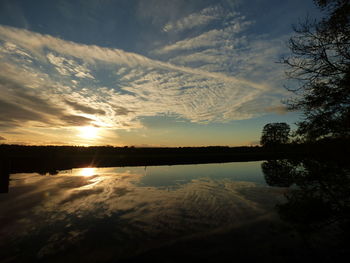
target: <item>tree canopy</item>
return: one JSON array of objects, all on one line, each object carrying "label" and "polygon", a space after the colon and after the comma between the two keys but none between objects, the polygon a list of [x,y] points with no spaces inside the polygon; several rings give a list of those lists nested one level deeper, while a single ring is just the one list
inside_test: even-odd
[{"label": "tree canopy", "polygon": [[295,35],[289,39],[289,47],[292,54],[288,57],[282,59],[282,63],[286,64],[288,68],[287,72],[287,76],[292,79],[298,80],[299,86],[296,88],[287,88],[295,93],[296,97],[286,102],[291,110],[301,110],[304,114],[304,118],[298,125],[297,134],[309,140],[318,139],[328,137],[350,137],[350,0],[316,0],[315,3],[325,15],[319,22],[307,20],[294,27]]},{"label": "tree canopy", "polygon": [[287,143],[289,141],[289,137],[290,127],[287,123],[269,123],[264,126],[262,133],[261,139],[260,141],[261,145],[266,146],[274,145],[283,144]]}]

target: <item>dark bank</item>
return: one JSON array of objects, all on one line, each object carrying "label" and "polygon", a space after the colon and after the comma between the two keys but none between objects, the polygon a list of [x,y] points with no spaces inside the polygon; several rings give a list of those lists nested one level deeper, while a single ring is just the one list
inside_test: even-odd
[{"label": "dark bank", "polygon": [[342,159],[347,158],[350,151],[350,140],[346,139],[324,139],[313,143],[270,145],[263,147],[258,146],[252,147],[232,147],[220,146],[198,147],[154,148],[118,147],[103,146],[93,147],[65,146],[42,146],[0,145],[0,155],[2,171],[17,172],[31,172],[54,173],[55,169],[66,169],[91,166],[95,167],[165,165],[207,163],[241,161],[251,161],[271,159],[315,157],[320,158]]}]

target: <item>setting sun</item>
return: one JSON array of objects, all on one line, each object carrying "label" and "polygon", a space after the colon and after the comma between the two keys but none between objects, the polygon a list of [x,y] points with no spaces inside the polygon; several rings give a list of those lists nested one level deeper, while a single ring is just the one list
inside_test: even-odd
[{"label": "setting sun", "polygon": [[86,176],[87,177],[92,176],[96,173],[95,168],[91,168],[89,167],[87,168],[83,168],[81,169],[79,174],[82,176]]},{"label": "setting sun", "polygon": [[236,261],[240,262],[319,261],[343,262],[342,255],[349,258],[350,212],[350,144],[350,0],[122,0],[35,0],[0,0],[0,212],[0,262],[16,263],[30,261],[48,262],[112,262],[177,261],[190,258],[196,261],[217,262]]},{"label": "setting sun", "polygon": [[88,139],[94,139],[98,137],[98,133],[99,129],[95,127],[91,126],[85,126],[80,128],[79,129],[79,135],[81,138]]}]

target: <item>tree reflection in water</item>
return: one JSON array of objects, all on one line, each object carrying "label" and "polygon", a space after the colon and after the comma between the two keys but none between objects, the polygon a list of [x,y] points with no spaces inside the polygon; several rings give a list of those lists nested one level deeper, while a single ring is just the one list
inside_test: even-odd
[{"label": "tree reflection in water", "polygon": [[264,174],[266,182],[271,186],[290,187],[289,191],[285,194],[287,202],[277,205],[277,210],[281,218],[285,221],[291,223],[297,231],[307,237],[324,243],[325,239],[335,247],[340,248],[344,253],[347,249],[345,245],[349,241],[350,227],[350,165],[343,162],[316,160],[308,159],[310,160],[273,160],[262,163],[262,170]]}]

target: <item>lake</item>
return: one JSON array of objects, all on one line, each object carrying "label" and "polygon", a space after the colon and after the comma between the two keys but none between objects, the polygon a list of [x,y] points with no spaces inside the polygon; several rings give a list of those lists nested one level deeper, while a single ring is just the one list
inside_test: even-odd
[{"label": "lake", "polygon": [[[252,260],[288,262],[315,257],[322,261],[326,259],[334,260],[335,255],[347,253],[341,244],[334,245],[334,240],[340,240],[338,235],[342,233],[341,223],[332,226],[332,231],[317,229],[317,236],[312,231],[314,221],[309,222],[308,208],[315,208],[316,202],[297,211],[293,205],[298,201],[297,207],[307,199],[302,193],[313,193],[309,188],[304,191],[302,182],[296,178],[296,171],[303,171],[310,166],[304,165],[300,170],[300,163],[282,160],[273,161],[244,162],[212,164],[136,167],[107,167],[103,168],[91,167],[58,171],[54,174],[23,173],[11,174],[8,189],[0,195],[0,261],[9,262],[27,262],[31,261],[52,262],[142,262],[149,259],[155,262],[177,262],[183,260],[218,262],[229,259],[240,262],[247,262]],[[309,229],[300,231],[300,213],[308,218],[301,225]],[[322,215],[328,208],[324,207],[316,221],[323,221]],[[344,186],[349,175],[346,170],[346,178],[339,184]],[[310,181],[307,186],[316,185]],[[323,247],[328,247],[326,255]]]}]

